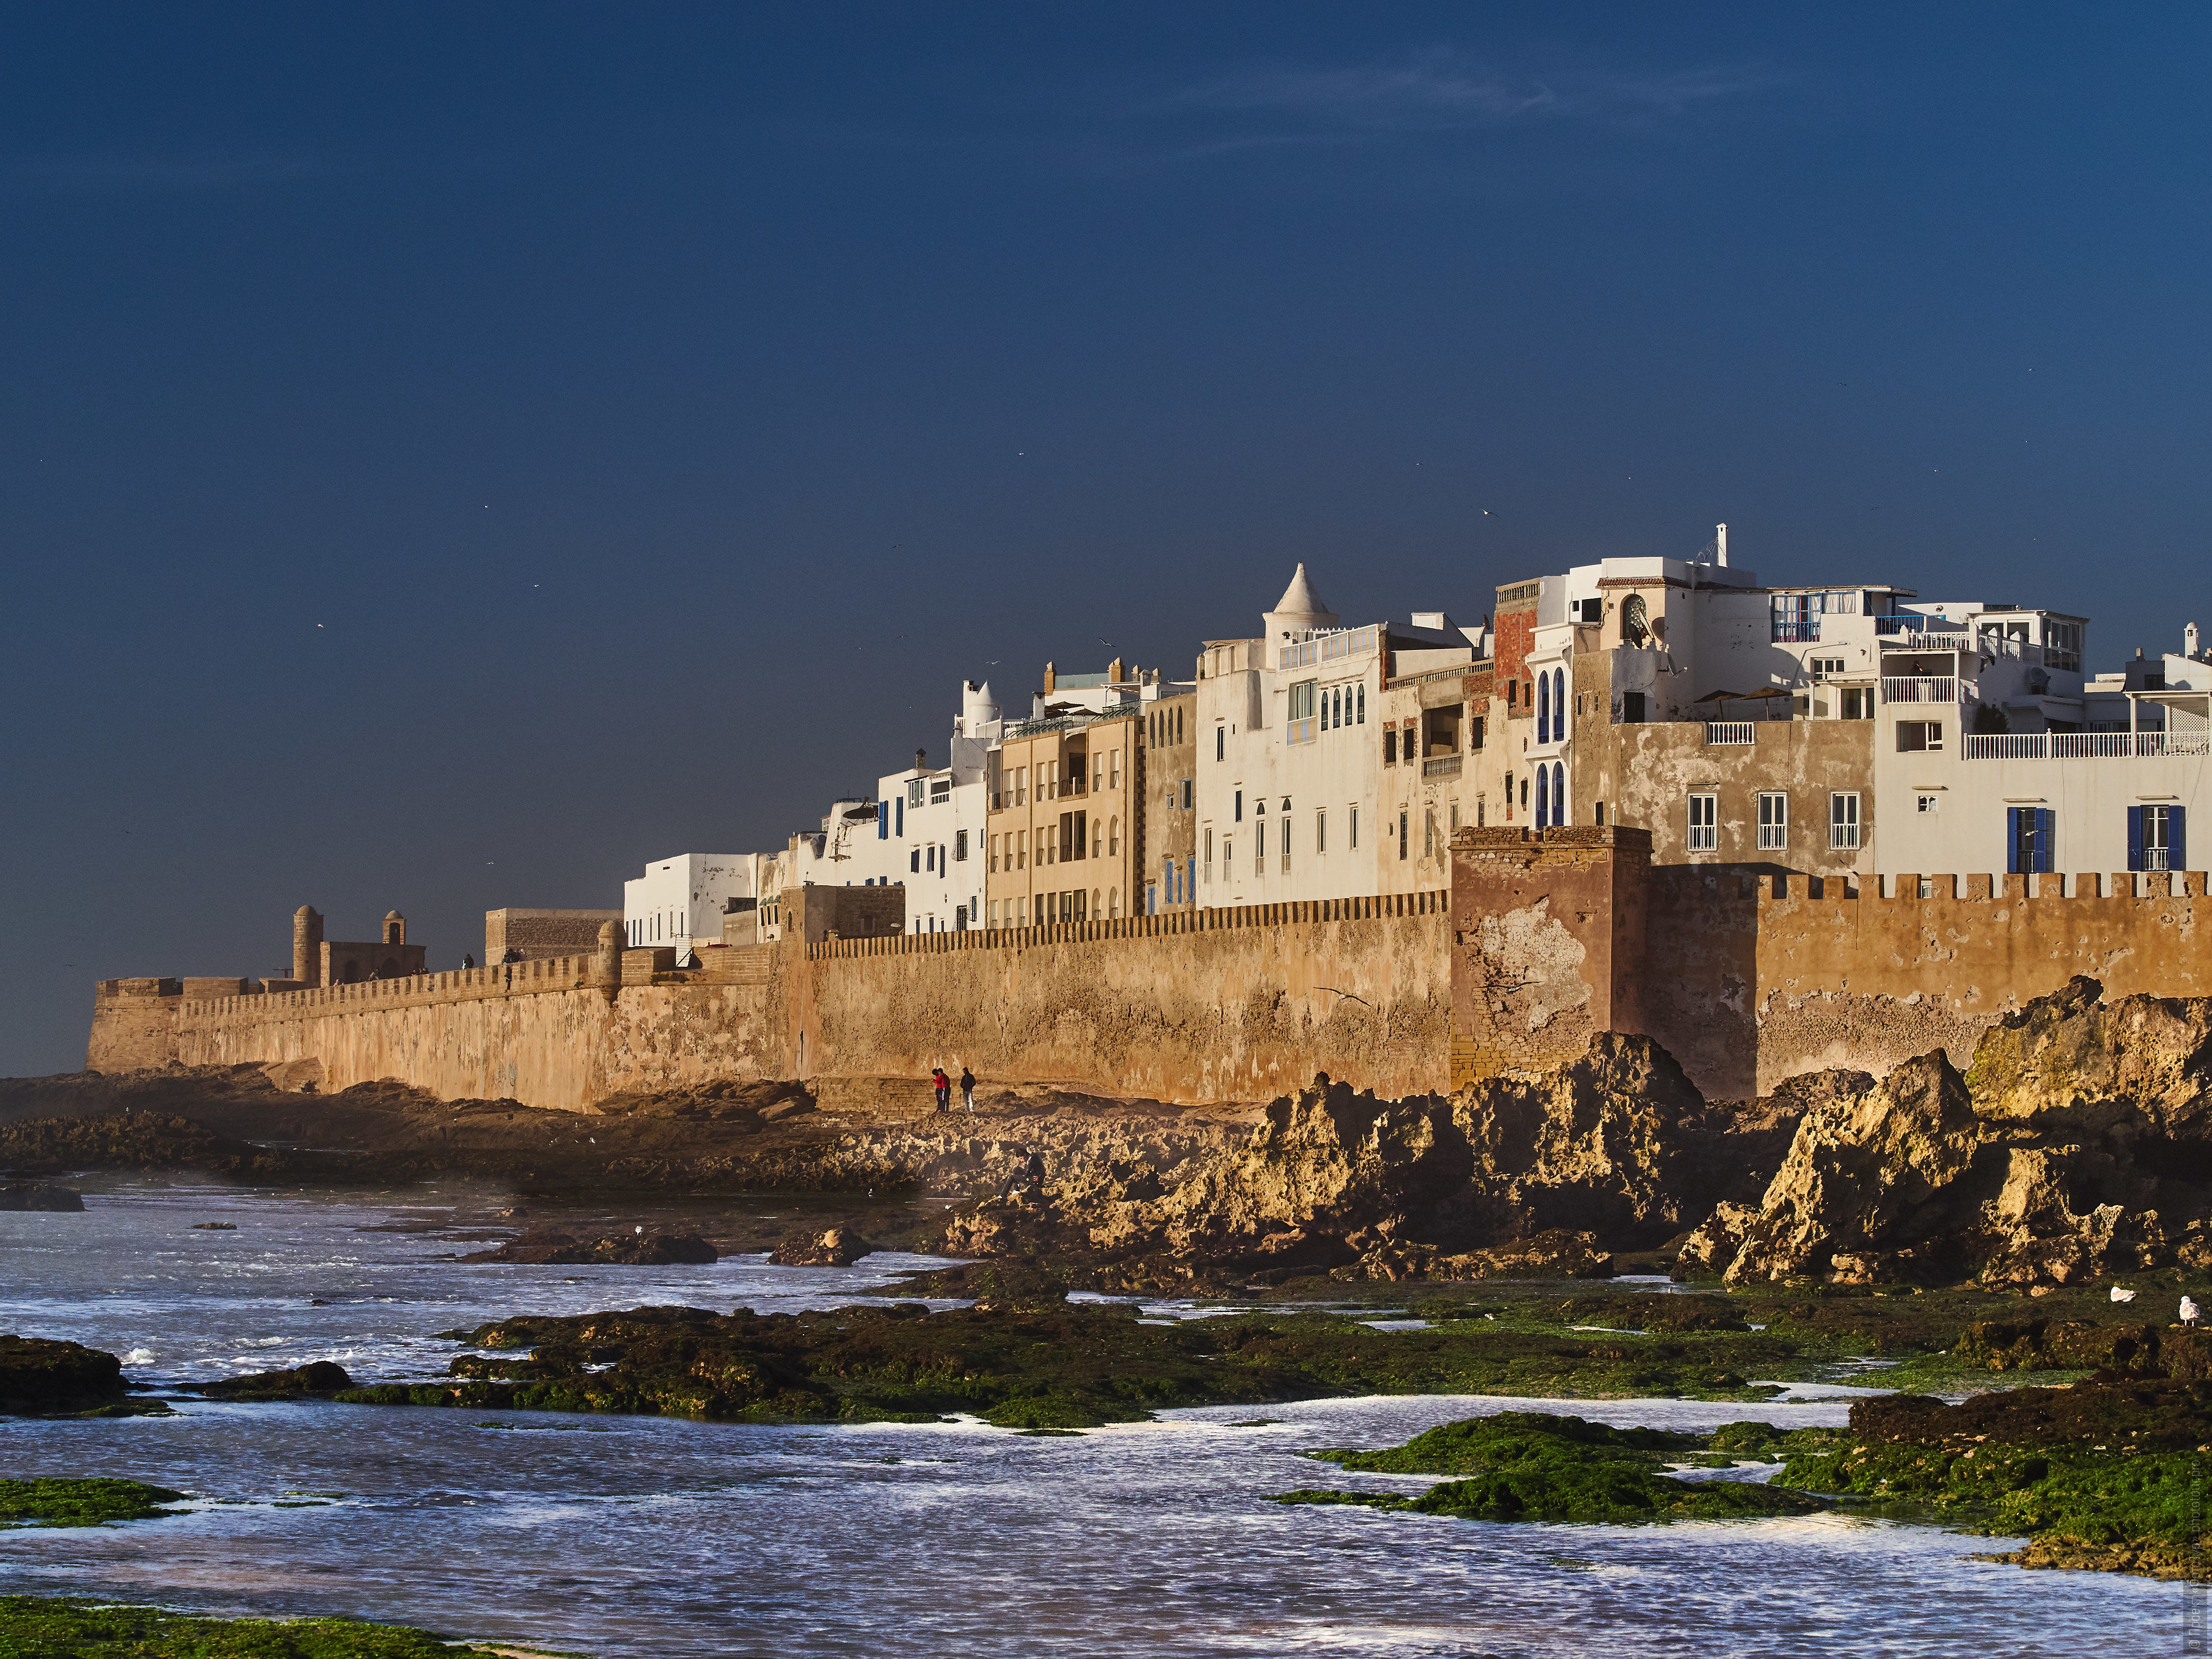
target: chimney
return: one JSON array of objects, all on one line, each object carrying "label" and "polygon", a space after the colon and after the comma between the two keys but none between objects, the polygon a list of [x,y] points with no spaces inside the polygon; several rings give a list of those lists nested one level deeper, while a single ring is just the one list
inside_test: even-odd
[{"label": "chimney", "polygon": [[1109,684],[1117,684],[1124,682],[1124,664],[1121,658],[1117,657],[1109,662],[1107,671]]},{"label": "chimney", "polygon": [[918,772],[927,770],[927,752],[925,748],[918,748],[915,753],[915,769]]},{"label": "chimney", "polygon": [[1716,545],[1717,564],[1721,567],[1729,566],[1728,544],[1728,526],[1724,523],[1717,525]]},{"label": "chimney", "polygon": [[1049,696],[1055,689],[1056,672],[1054,663],[1048,660],[1044,668],[1042,690],[1045,695]]},{"label": "chimney", "polygon": [[2185,655],[2192,659],[2197,659],[2200,652],[2200,633],[2197,624],[2191,623],[2185,627]]}]

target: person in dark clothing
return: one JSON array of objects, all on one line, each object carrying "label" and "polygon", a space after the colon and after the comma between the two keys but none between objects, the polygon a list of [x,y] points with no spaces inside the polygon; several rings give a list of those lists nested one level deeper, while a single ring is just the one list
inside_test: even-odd
[{"label": "person in dark clothing", "polygon": [[975,1095],[976,1082],[971,1069],[964,1066],[959,1081],[965,1106],[968,1112],[972,1115],[975,1111]]},{"label": "person in dark clothing", "polygon": [[935,1109],[939,1112],[949,1110],[949,1102],[951,1085],[949,1078],[940,1066],[933,1070],[932,1081],[935,1097]]},{"label": "person in dark clothing", "polygon": [[1025,1199],[1042,1199],[1045,1170],[1041,1152],[1035,1149],[1018,1149],[1016,1164],[1008,1179],[1002,1198],[1010,1200],[1019,1188]]},{"label": "person in dark clothing", "polygon": [[464,970],[472,970],[476,965],[474,960],[472,953],[465,953],[464,961]]}]

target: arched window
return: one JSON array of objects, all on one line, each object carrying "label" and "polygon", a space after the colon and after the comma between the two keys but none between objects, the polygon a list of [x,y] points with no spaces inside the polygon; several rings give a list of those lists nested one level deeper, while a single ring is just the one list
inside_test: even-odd
[{"label": "arched window", "polygon": [[[1537,685],[1536,740],[1540,744],[1549,743],[1551,718],[1550,707],[1551,680],[1548,675],[1539,677]],[[1539,824],[1542,824],[1541,809],[1542,793],[1539,792],[1540,810]]]},{"label": "arched window", "polygon": [[1364,723],[1364,686],[1363,681],[1358,687],[1357,695],[1358,707],[1357,723]]},{"label": "arched window", "polygon": [[[1539,766],[1537,770],[1535,796],[1535,827],[1540,830],[1549,826],[1550,819],[1550,776],[1547,769]],[[1540,681],[1540,696],[1548,689],[1548,680]]]},{"label": "arched window", "polygon": [[1554,672],[1553,701],[1555,736],[1564,741],[1567,735],[1566,718],[1567,711],[1567,696],[1564,668]]},{"label": "arched window", "polygon": [[1108,913],[1109,919],[1119,919],[1118,888],[1109,888],[1107,896]]},{"label": "arched window", "polygon": [[1566,794],[1564,766],[1556,763],[1552,769],[1553,780],[1553,817],[1555,823],[1563,825],[1571,822]]},{"label": "arched window", "polygon": [[1109,842],[1108,851],[1110,855],[1119,855],[1119,826],[1118,815],[1109,818]]}]

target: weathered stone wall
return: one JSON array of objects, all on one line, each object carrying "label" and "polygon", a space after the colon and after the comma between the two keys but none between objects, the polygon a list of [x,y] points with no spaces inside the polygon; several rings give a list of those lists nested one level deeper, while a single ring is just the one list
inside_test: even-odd
[{"label": "weathered stone wall", "polygon": [[[1329,1069],[1385,1093],[1418,1093],[1443,1087],[1449,995],[1444,895],[1433,893],[1015,931],[823,940],[703,952],[702,971],[672,972],[672,951],[621,951],[618,967],[580,957],[278,994],[185,1000],[175,993],[126,996],[103,985],[95,1009],[94,1066],[319,1062],[322,1089],[393,1077],[447,1098],[513,1097],[532,1105],[576,1109],[611,1093],[662,1090],[721,1079],[921,1075],[938,1063],[1005,1082],[1049,1082],[1183,1102],[1272,1097]],[[887,890],[820,890],[823,918],[854,895]]]},{"label": "weathered stone wall", "polygon": [[913,1074],[967,1065],[988,1080],[1054,1081],[1173,1101],[1267,1098],[1306,1083],[1321,1069],[1391,1096],[1446,1087],[1451,967],[1441,893],[1206,912],[1030,931],[1037,942],[992,943],[1026,934],[945,934],[885,941],[845,941],[818,948],[804,1007],[793,1007],[807,1057],[801,1076]]},{"label": "weathered stone wall", "polygon": [[601,926],[610,921],[622,924],[624,913],[619,909],[556,908],[523,908],[509,907],[485,912],[483,961],[488,964],[500,963],[509,949],[526,958],[588,954],[594,949]]},{"label": "weathered stone wall", "polygon": [[1452,839],[1453,1018],[1449,1074],[1454,1089],[1508,1070],[1540,1070],[1579,1059],[1598,1031],[1634,1031],[1641,1028],[1650,836],[1635,828],[1559,827],[1540,831],[1495,826],[1462,829]]},{"label": "weathered stone wall", "polygon": [[98,1073],[114,1073],[161,1066],[176,1058],[174,1025],[181,995],[181,981],[173,978],[126,978],[98,982],[88,1048],[87,1068]]}]

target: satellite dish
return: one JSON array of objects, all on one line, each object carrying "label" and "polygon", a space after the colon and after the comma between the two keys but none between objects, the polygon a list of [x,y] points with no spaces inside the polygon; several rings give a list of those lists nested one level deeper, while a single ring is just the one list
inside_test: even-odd
[{"label": "satellite dish", "polygon": [[1621,607],[1621,622],[1623,639],[1632,645],[1640,647],[1647,643],[1649,636],[1648,608],[1644,596],[1639,593],[1632,593]]}]

